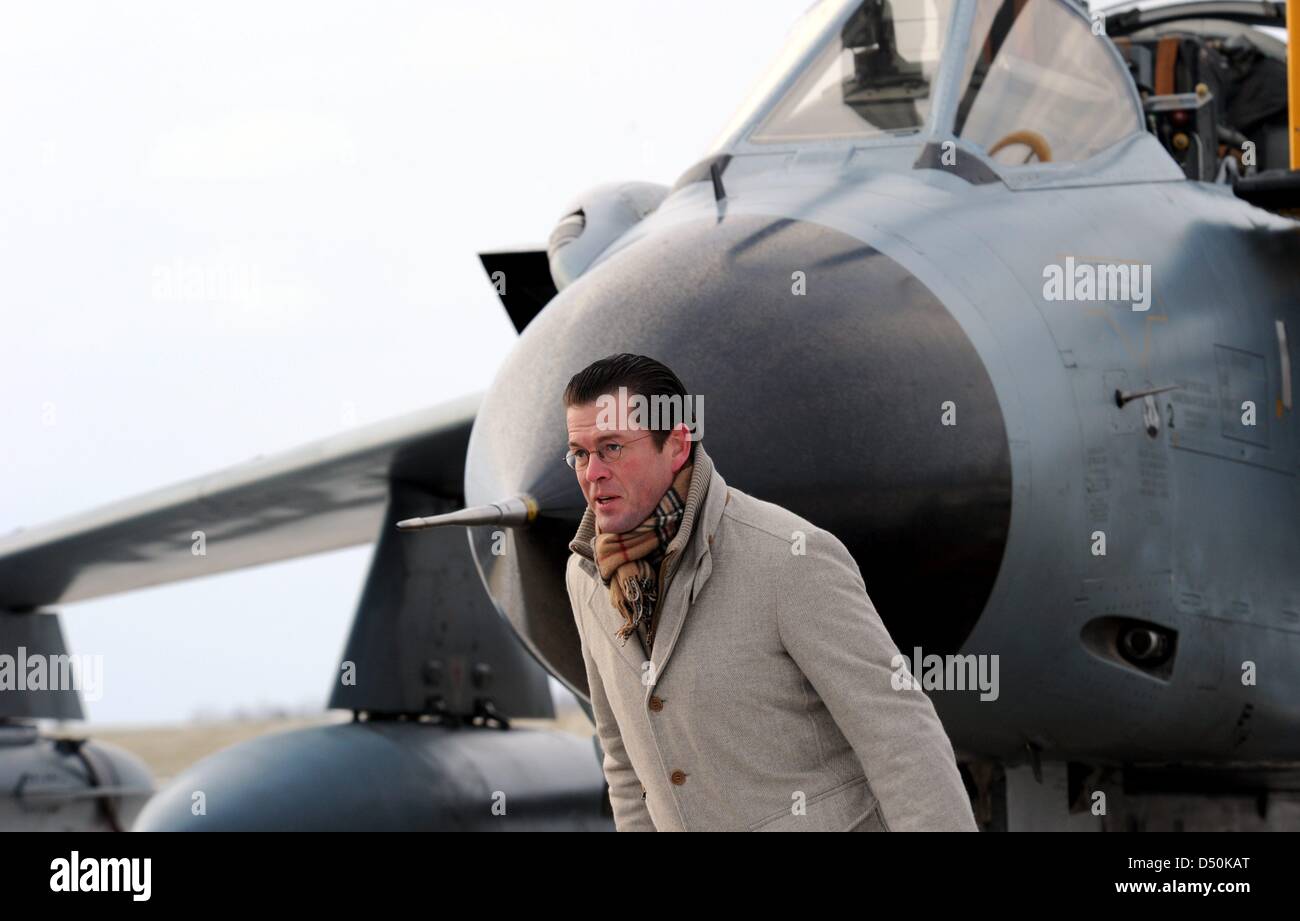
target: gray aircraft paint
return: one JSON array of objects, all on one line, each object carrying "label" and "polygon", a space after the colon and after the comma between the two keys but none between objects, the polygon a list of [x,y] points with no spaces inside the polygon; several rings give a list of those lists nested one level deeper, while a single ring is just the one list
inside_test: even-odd
[{"label": "gray aircraft paint", "polygon": [[[1288,759],[1300,755],[1294,664],[1300,656],[1300,514],[1295,476],[1298,457],[1290,410],[1279,420],[1272,407],[1282,389],[1276,319],[1295,337],[1300,240],[1293,223],[1235,199],[1230,190],[1188,181],[1152,136],[1138,131],[1087,161],[1012,168],[983,160],[1001,182],[972,184],[943,169],[913,169],[927,143],[954,142],[958,158],[980,156],[942,129],[954,103],[942,74],[929,129],[914,138],[773,145],[731,144],[719,202],[706,170],[698,170],[649,217],[623,237],[552,304],[555,311],[638,246],[664,246],[703,219],[719,227],[753,217],[806,222],[844,233],[906,269],[941,302],[978,352],[996,395],[1010,450],[1013,496],[1004,558],[984,611],[960,651],[1001,655],[1003,692],[996,702],[939,692],[934,699],[957,746],[970,753],[1015,758],[1030,745],[1056,756],[1135,760]],[[1156,298],[1149,312],[1043,299],[1043,267],[1068,255],[1152,265]],[[1085,627],[1124,616],[1162,626],[1178,636],[1172,675],[1156,676],[1084,641]],[[1156,438],[1145,434],[1141,400],[1117,407],[1114,392],[1178,384],[1157,398],[1161,422]],[[1242,432],[1233,421],[1245,398],[1258,400],[1258,430]],[[580,328],[562,316],[563,334],[541,325],[553,348]],[[1247,687],[1240,678],[1247,660],[1269,679]],[[489,390],[475,429],[491,418],[500,396]],[[1092,531],[1107,532],[1107,556],[1091,555]],[[752,373],[789,371],[759,360]],[[467,501],[483,501],[469,472]],[[698,317],[702,328],[726,319]],[[516,352],[531,348],[526,330]]]}]

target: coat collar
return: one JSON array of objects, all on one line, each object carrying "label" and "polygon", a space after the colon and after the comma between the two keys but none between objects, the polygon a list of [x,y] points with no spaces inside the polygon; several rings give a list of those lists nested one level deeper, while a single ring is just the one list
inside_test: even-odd
[{"label": "coat collar", "polygon": [[[712,570],[711,541],[728,499],[728,487],[701,443],[697,442],[685,513],[677,533],[668,545],[665,576],[666,590],[657,613],[656,640],[651,659],[654,664],[654,676],[645,690],[648,697],[673,650],[690,602],[698,595]],[[568,548],[594,563],[592,544],[595,535],[594,512],[589,506]],[[609,638],[632,667],[640,674],[644,657],[639,644],[620,645],[610,632]],[[692,539],[696,533],[702,533],[698,539]]]}]

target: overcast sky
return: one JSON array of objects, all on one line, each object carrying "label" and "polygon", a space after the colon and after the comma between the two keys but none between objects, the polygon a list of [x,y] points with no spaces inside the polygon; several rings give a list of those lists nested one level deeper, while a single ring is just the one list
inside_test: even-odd
[{"label": "overcast sky", "polygon": [[[475,258],[479,250],[542,243],[570,198],[595,183],[636,178],[669,184],[700,155],[779,47],[807,0],[570,0],[484,3],[221,3],[5,4],[0,20],[0,304],[5,330],[0,391],[0,534],[38,524],[487,387],[516,336]],[[372,551],[363,547],[64,607],[63,623],[72,653],[103,655],[105,696],[85,705],[92,723],[161,722],[264,706],[324,706]]]}]

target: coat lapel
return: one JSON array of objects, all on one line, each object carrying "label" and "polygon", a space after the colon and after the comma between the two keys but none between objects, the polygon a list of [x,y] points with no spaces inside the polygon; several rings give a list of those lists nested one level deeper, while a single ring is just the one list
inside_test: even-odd
[{"label": "coat lapel", "polygon": [[592,593],[587,602],[587,607],[593,614],[592,621],[597,631],[603,634],[618,654],[640,679],[646,659],[638,634],[634,633],[624,643],[616,634],[618,626],[623,623],[622,617],[614,607],[609,595],[609,591],[597,577],[593,581]]},{"label": "coat lapel", "polygon": [[651,660],[653,681],[646,691],[647,697],[653,690],[653,685],[659,681],[675,647],[690,606],[699,594],[712,571],[712,550],[709,538],[714,535],[728,498],[726,482],[714,469],[702,512],[694,523],[694,531],[686,549],[689,555],[679,566],[672,577],[659,618]]}]

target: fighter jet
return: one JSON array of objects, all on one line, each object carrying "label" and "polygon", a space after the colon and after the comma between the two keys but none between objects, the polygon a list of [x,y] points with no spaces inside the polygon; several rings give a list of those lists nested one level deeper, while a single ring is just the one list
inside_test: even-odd
[{"label": "fighter jet", "polygon": [[[1094,14],[1069,0],[820,0],[802,16],[780,56],[707,151],[669,187],[637,181],[596,187],[565,208],[544,249],[481,255],[520,337],[486,392],[0,540],[0,633],[4,651],[64,655],[57,605],[371,541],[375,553],[344,656],[329,707],[353,711],[353,722],[260,738],[208,757],[147,800],[121,796],[111,770],[78,774],[86,798],[112,804],[118,823],[140,829],[610,829],[598,748],[579,737],[511,726],[512,719],[551,715],[548,673],[585,702],[587,678],[563,579],[568,548],[585,502],[563,458],[567,433],[560,395],[570,375],[616,351],[654,355],[706,398],[708,451],[730,483],[832,531],[853,553],[875,605],[950,734],[982,828],[1294,827],[1295,764],[1300,758],[1300,464],[1289,344],[1300,332],[1295,138],[1282,4],[1224,0]],[[30,729],[33,718],[75,715],[76,698],[32,691],[0,696],[0,728],[17,741],[0,749],[0,826],[31,827],[32,798],[18,780],[37,761],[54,769],[71,756]],[[959,688],[931,679],[936,662],[944,674],[997,680]],[[193,790],[223,806],[194,815]]]}]

